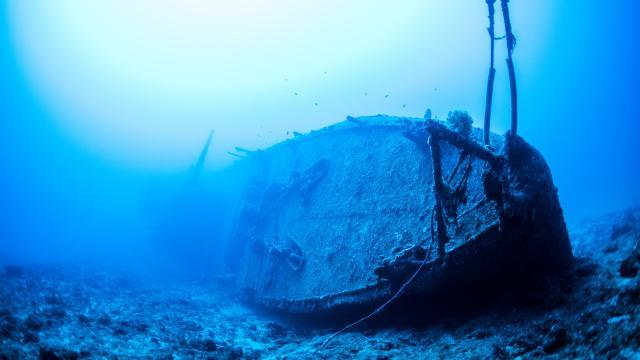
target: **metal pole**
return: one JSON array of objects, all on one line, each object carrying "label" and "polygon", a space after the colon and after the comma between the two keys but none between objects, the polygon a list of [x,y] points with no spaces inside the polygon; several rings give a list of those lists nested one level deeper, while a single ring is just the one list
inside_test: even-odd
[{"label": "metal pole", "polygon": [[495,13],[495,7],[494,5],[496,0],[486,0],[489,13],[489,25],[488,30],[490,38],[490,66],[487,86],[486,101],[484,123],[484,142],[485,146],[490,146],[490,122],[492,103],[492,97],[495,74],[494,62],[495,52],[495,19],[494,21]]},{"label": "metal pole", "polygon": [[501,0],[501,6],[504,19],[505,33],[507,44],[508,56],[506,60],[509,74],[511,103],[511,136],[517,136],[517,94],[515,72],[512,55],[516,42],[516,40],[512,32],[512,28],[509,13],[508,4],[509,0]]}]

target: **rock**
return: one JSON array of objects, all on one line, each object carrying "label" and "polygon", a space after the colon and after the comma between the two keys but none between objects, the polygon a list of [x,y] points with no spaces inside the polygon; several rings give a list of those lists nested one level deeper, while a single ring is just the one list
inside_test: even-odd
[{"label": "rock", "polygon": [[[514,359],[523,354],[535,349],[535,346],[528,343],[527,341],[520,339],[509,345],[502,346],[498,344],[493,344],[493,352],[496,358],[505,359]],[[519,342],[523,342],[523,346],[518,345]]]},{"label": "rock", "polygon": [[6,360],[25,359],[29,359],[23,348],[19,347],[15,347],[3,346],[1,347],[0,348],[0,360]]},{"label": "rock", "polygon": [[516,339],[512,342],[508,348],[512,348],[514,356],[519,355],[533,351],[537,348],[537,342],[535,338],[529,334],[520,337]]},{"label": "rock", "polygon": [[499,359],[508,359],[513,358],[512,354],[510,354],[506,348],[498,344],[493,344],[493,354],[494,358]]},{"label": "rock", "polygon": [[473,331],[472,332],[469,336],[470,338],[475,339],[481,340],[486,338],[490,336],[492,333],[488,329],[484,328],[480,328]]},{"label": "rock", "polygon": [[633,227],[635,220],[633,214],[629,212],[624,217],[621,222],[613,225],[611,229],[610,238],[613,240],[615,240],[621,236],[631,231]]},{"label": "rock", "polygon": [[631,320],[631,318],[628,314],[624,314],[626,315],[612,317],[607,320],[607,323],[610,324],[615,324]]},{"label": "rock", "polygon": [[386,351],[392,350],[393,349],[397,347],[397,344],[393,342],[389,341],[383,341],[379,342],[373,347],[379,350]]},{"label": "rock", "polygon": [[214,340],[208,339],[200,340],[202,339],[195,339],[190,342],[190,347],[196,350],[206,352],[213,352],[218,350],[218,346]]},{"label": "rock", "polygon": [[635,279],[625,286],[619,294],[619,300],[622,305],[630,306],[640,304],[640,279]]},{"label": "rock", "polygon": [[149,329],[149,325],[146,323],[142,321],[138,320],[133,320],[131,321],[121,321],[119,324],[120,327],[130,329],[139,332],[143,333],[147,331]]},{"label": "rock", "polygon": [[275,339],[284,337],[287,333],[287,330],[282,326],[278,324],[271,322],[266,325],[268,334],[271,337]]},{"label": "rock", "polygon": [[67,315],[66,311],[61,307],[60,306],[56,306],[54,307],[48,308],[44,310],[42,314],[49,319],[58,320],[62,319],[63,318]]},{"label": "rock", "polygon": [[203,327],[197,323],[193,321],[184,321],[183,324],[184,329],[187,331],[195,332],[199,332],[203,330]]},{"label": "rock", "polygon": [[609,253],[613,253],[619,250],[619,245],[616,240],[603,249],[604,253],[611,254]]},{"label": "rock", "polygon": [[202,348],[207,351],[216,351],[217,349],[217,345],[214,341],[210,339],[205,339],[207,340],[202,341]]},{"label": "rock", "polygon": [[78,353],[74,351],[60,348],[41,347],[39,351],[39,360],[78,360]]},{"label": "rock", "polygon": [[98,317],[97,322],[99,325],[103,326],[107,326],[111,324],[111,318],[106,314],[102,314],[102,315]]},{"label": "rock", "polygon": [[634,251],[634,252],[625,259],[624,259],[620,265],[619,272],[621,277],[627,278],[631,278],[636,277],[640,268],[640,251]]},{"label": "rock", "polygon": [[63,301],[61,297],[58,294],[54,293],[49,295],[44,298],[45,303],[49,305],[63,305]]},{"label": "rock", "polygon": [[143,333],[144,333],[151,327],[146,323],[138,321],[133,324],[133,328],[137,331]]},{"label": "rock", "polygon": [[217,355],[216,355],[215,359],[227,359],[231,360],[240,359],[243,357],[244,353],[242,349],[233,347],[226,347],[219,350]]},{"label": "rock", "polygon": [[596,325],[592,325],[588,327],[583,331],[583,334],[586,339],[591,339],[595,337],[600,333],[601,329]]},{"label": "rock", "polygon": [[24,269],[22,266],[14,265],[7,265],[4,272],[5,276],[15,278],[20,277],[24,275]]},{"label": "rock", "polygon": [[598,266],[591,260],[588,260],[583,258],[579,258],[574,262],[573,273],[577,278],[589,277],[596,274],[598,270]]},{"label": "rock", "polygon": [[640,358],[640,351],[637,349],[633,349],[632,347],[628,347],[624,349],[619,353],[620,358],[627,359],[636,359]]},{"label": "rock", "polygon": [[89,350],[85,349],[81,349],[79,356],[82,358],[87,358],[91,357],[91,352]]},{"label": "rock", "polygon": [[31,314],[25,319],[24,324],[27,329],[33,331],[37,331],[41,330],[44,326],[44,324],[42,320],[35,314]]},{"label": "rock", "polygon": [[567,330],[563,327],[557,324],[552,326],[549,332],[545,338],[543,344],[543,350],[547,353],[552,353],[557,351],[563,347],[569,342],[569,338]]},{"label": "rock", "polygon": [[85,315],[83,314],[79,314],[78,317],[78,321],[82,324],[88,324],[90,323],[90,319]]},{"label": "rock", "polygon": [[0,314],[0,339],[6,339],[12,337],[14,333],[17,329],[17,325],[18,321],[15,317],[12,316],[10,310],[2,310],[2,314]]},{"label": "rock", "polygon": [[28,331],[27,331],[23,333],[23,342],[26,343],[38,343],[39,341],[39,337],[36,333]]}]

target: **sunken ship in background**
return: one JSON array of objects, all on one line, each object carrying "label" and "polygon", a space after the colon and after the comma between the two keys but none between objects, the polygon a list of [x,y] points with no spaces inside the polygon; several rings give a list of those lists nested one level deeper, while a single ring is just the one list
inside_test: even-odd
[{"label": "sunken ship in background", "polygon": [[[249,154],[242,162],[251,169],[243,197],[238,207],[226,251],[226,264],[234,275],[234,284],[247,300],[260,307],[293,315],[322,317],[371,310],[390,299],[414,273],[415,278],[401,297],[420,302],[442,297],[453,290],[463,291],[527,275],[545,275],[565,268],[571,263],[572,254],[564,219],[550,171],[542,155],[519,137],[491,135],[492,150],[481,147],[482,132],[474,128],[464,137],[439,121],[379,115],[353,118]],[[441,171],[436,175],[448,190],[446,198],[440,200],[444,212],[438,225],[435,208],[438,184],[434,175],[435,155]],[[437,155],[428,144],[429,135],[439,140]]]}]

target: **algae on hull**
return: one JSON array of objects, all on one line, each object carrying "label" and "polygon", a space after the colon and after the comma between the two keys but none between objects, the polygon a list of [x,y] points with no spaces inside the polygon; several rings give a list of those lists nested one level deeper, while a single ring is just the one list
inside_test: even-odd
[{"label": "algae on hull", "polygon": [[[236,217],[227,252],[227,265],[236,273],[236,286],[258,305],[290,313],[319,314],[357,308],[370,308],[386,300],[421,263],[431,240],[433,193],[432,161],[423,119],[380,116],[351,118],[346,121],[272,146],[245,159],[254,170]],[[446,261],[441,261],[434,250],[407,296],[428,296],[453,285],[462,286],[468,282],[484,281],[518,271],[550,271],[565,266],[572,257],[562,213],[548,167],[540,154],[518,137],[511,139],[493,135],[494,152],[504,157],[506,163],[499,184],[500,200],[486,194],[486,162],[470,156],[468,174],[452,171],[461,160],[461,150],[445,142],[441,143],[441,161],[448,183],[455,184],[468,175],[464,199],[456,205],[456,216],[447,223]],[[474,128],[470,140],[481,143],[482,133]]]}]

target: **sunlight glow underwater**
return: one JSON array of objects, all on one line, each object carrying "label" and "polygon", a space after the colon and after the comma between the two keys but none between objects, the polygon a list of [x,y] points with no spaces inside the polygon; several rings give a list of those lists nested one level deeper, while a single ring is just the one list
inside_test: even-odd
[{"label": "sunlight glow underwater", "polygon": [[[421,117],[428,106],[442,118],[451,109],[467,109],[479,125],[482,117],[488,56],[485,1],[451,0],[384,2],[327,0],[311,2],[284,0],[265,2],[252,0],[230,1],[177,0],[103,1],[80,2],[70,0],[42,1],[10,1],[8,8],[16,51],[27,77],[56,125],[91,152],[121,164],[151,168],[183,168],[194,160],[210,129],[217,133],[210,155],[213,164],[223,165],[232,159],[225,153],[235,146],[264,147],[287,137],[293,131],[307,131],[339,121],[347,116],[382,113]],[[528,82],[540,74],[538,60],[544,53],[553,18],[552,1],[520,2],[512,10],[520,42],[516,55],[521,84],[526,94]],[[507,83],[502,60],[498,62],[494,110],[495,131],[504,132],[508,122]],[[497,59],[505,57],[499,42]]]},{"label": "sunlight glow underwater", "polygon": [[[291,0],[257,1],[138,0],[134,1],[15,0],[4,2],[0,36],[0,114],[2,118],[0,142],[0,262],[75,259],[120,259],[129,264],[161,260],[155,247],[159,224],[192,217],[183,207],[191,204],[189,196],[182,200],[184,179],[211,130],[216,131],[203,180],[202,196],[196,203],[204,230],[196,240],[206,238],[209,245],[219,245],[226,239],[223,228],[241,186],[236,175],[223,174],[232,157],[226,153],[235,146],[254,149],[285,139],[294,131],[305,132],[354,116],[382,113],[421,118],[428,107],[442,120],[453,109],[468,110],[479,126],[483,115],[489,54],[485,0],[443,0],[391,2],[348,1],[299,2]],[[635,2],[573,2],[512,0],[511,16],[518,41],[515,53],[519,95],[520,134],[547,158],[568,222],[575,223],[587,216],[623,209],[640,200],[640,153],[637,85],[640,81],[640,42],[630,41],[640,30],[636,17],[640,6]],[[492,130],[502,134],[509,127],[509,102],[504,43],[498,40]]]}]

